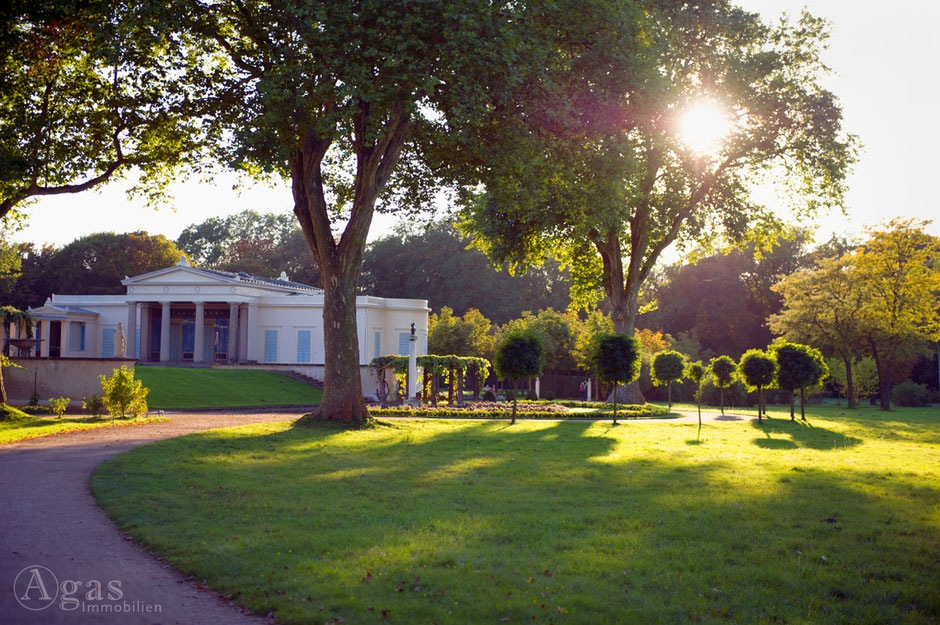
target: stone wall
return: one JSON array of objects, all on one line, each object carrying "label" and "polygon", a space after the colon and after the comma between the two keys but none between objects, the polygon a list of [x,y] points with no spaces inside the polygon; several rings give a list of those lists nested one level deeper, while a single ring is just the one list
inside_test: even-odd
[{"label": "stone wall", "polygon": [[5,368],[3,374],[6,388],[11,404],[24,404],[28,402],[33,392],[35,383],[42,405],[48,404],[48,398],[61,396],[70,398],[79,405],[83,397],[102,393],[99,375],[110,377],[113,371],[123,365],[133,370],[135,359],[67,358],[50,359],[12,358],[13,362],[23,368]]}]

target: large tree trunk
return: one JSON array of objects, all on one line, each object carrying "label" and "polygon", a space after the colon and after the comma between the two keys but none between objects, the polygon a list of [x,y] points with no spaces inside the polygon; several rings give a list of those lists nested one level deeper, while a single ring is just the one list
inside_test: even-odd
[{"label": "large tree trunk", "polygon": [[852,409],[856,407],[857,403],[854,396],[854,385],[852,371],[852,359],[849,357],[843,357],[846,375],[846,389],[848,408]]},{"label": "large tree trunk", "polygon": [[[317,419],[356,422],[364,421],[369,415],[362,393],[355,302],[356,279],[331,275],[330,269],[321,266],[321,274],[323,278],[324,298],[323,320],[324,324],[324,393],[318,410],[314,413]],[[392,384],[389,391],[398,394]]]},{"label": "large tree trunk", "polygon": [[338,241],[334,234],[331,209],[328,205],[321,165],[339,129],[323,135],[312,129],[305,132],[290,160],[294,212],[321,273],[324,292],[324,347],[325,365],[323,398],[316,412],[301,419],[334,420],[354,424],[363,423],[369,415],[362,395],[356,317],[356,286],[376,200],[392,174],[409,131],[411,103],[404,101],[396,103],[387,118],[374,115],[368,102],[360,101],[351,134],[357,165],[349,218]]},{"label": "large tree trunk", "polygon": [[[623,333],[630,337],[635,335],[635,321],[638,309],[637,300],[638,293],[634,293],[630,296],[611,298],[613,328],[615,333]],[[638,381],[627,384],[615,385],[614,389],[608,397],[607,403],[613,403],[615,392],[618,403],[643,405],[647,402],[640,389]]]},{"label": "large tree trunk", "polygon": [[2,364],[0,364],[0,405],[6,405],[8,401],[7,392],[6,392],[4,379],[3,377]]},{"label": "large tree trunk", "polygon": [[873,358],[875,362],[879,383],[879,391],[880,409],[885,411],[890,410],[891,378],[892,371],[891,364],[889,360],[883,357],[873,342],[871,346]]}]

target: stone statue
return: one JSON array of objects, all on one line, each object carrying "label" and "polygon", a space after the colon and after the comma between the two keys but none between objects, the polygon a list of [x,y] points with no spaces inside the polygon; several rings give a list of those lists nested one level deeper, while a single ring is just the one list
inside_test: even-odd
[{"label": "stone statue", "polygon": [[123,324],[119,322],[116,330],[115,345],[115,353],[112,357],[124,357],[126,346],[126,340],[123,328]]}]

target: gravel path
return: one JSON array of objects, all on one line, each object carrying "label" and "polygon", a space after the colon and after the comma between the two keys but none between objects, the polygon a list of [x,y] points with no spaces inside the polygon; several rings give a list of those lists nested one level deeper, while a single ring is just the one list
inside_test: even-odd
[{"label": "gravel path", "polygon": [[[26,440],[0,446],[0,621],[3,625],[105,623],[126,625],[149,624],[223,624],[230,625],[266,623],[264,619],[246,614],[211,591],[200,588],[129,541],[96,505],[87,485],[92,470],[103,461],[139,445],[207,429],[297,418],[297,414],[213,414],[168,415],[171,421],[135,426],[107,427]],[[109,600],[119,594],[107,585],[113,580],[119,582],[121,599]],[[37,610],[26,609],[16,599],[26,594],[33,599],[22,602]],[[95,597],[94,579],[102,584],[101,599]],[[83,584],[69,594],[70,580]]]},{"label": "gravel path", "polygon": [[[105,623],[128,625],[149,624],[221,625],[258,624],[268,622],[244,611],[184,577],[128,540],[97,507],[87,485],[95,466],[122,452],[150,442],[221,427],[296,419],[297,413],[169,414],[170,421],[143,425],[85,430],[0,445],[0,621],[3,625]],[[754,419],[750,417],[703,412],[703,421]],[[694,411],[678,419],[645,419],[626,423],[698,421]],[[96,593],[96,581],[101,583],[100,598]]]}]

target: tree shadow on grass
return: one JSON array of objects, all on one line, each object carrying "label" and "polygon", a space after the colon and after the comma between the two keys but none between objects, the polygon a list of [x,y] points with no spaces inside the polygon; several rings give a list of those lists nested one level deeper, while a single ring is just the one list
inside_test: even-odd
[{"label": "tree shadow on grass", "polygon": [[[799,448],[806,448],[818,450],[831,450],[855,446],[862,443],[862,439],[850,436],[813,425],[808,422],[766,418],[761,422],[751,421],[751,426],[763,432],[764,438],[754,439],[754,444],[761,448],[775,450],[789,450]],[[771,435],[785,435],[791,438],[776,438]]]},{"label": "tree shadow on grass", "polygon": [[[286,622],[378,622],[375,612],[408,616],[409,622],[530,622],[548,614],[568,614],[571,623],[612,622],[686,622],[719,617],[734,622],[795,622],[809,613],[833,622],[858,622],[867,610],[884,622],[928,623],[937,613],[933,595],[931,546],[939,536],[922,511],[935,497],[935,489],[909,478],[879,481],[876,489],[860,489],[830,471],[758,472],[743,481],[719,454],[691,464],[667,453],[649,452],[588,423],[572,422],[510,428],[506,422],[467,423],[430,431],[420,422],[408,422],[370,433],[290,428],[263,436],[226,437],[208,432],[167,442],[154,463],[155,445],[121,456],[97,475],[102,489],[130,500],[130,517],[123,520],[139,538],[170,556],[171,562],[258,613],[272,612]],[[761,426],[768,439],[831,450],[835,438],[825,429],[774,421]],[[792,601],[777,601],[781,592],[791,593]],[[877,478],[853,473],[852,480]]]}]

